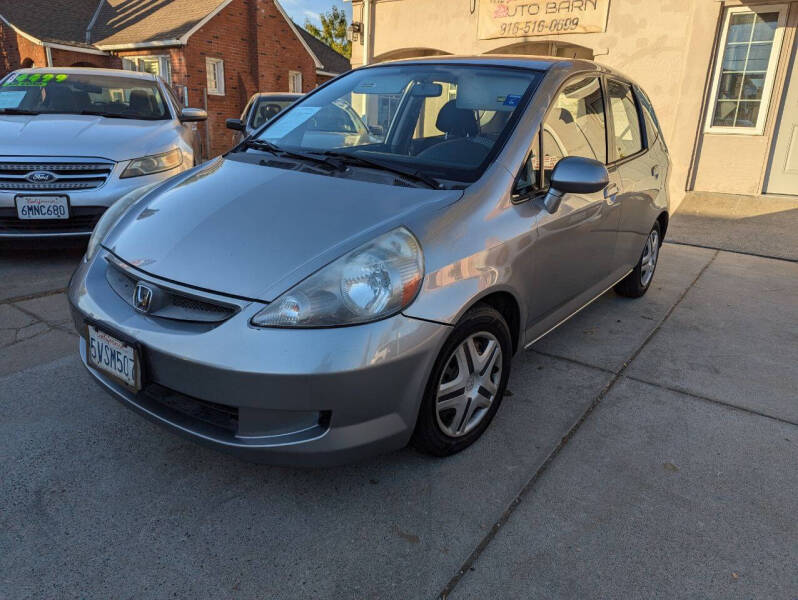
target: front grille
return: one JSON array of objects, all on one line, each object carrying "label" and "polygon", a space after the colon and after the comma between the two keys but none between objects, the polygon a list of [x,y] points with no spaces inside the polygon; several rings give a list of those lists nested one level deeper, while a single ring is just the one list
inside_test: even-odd
[{"label": "front grille", "polygon": [[[54,162],[50,161],[0,162],[0,189],[12,191],[70,191],[94,189],[103,185],[110,175],[114,167],[114,162],[99,161],[95,160],[91,162]],[[32,181],[28,178],[35,173],[41,173],[48,174],[51,179],[44,181]],[[47,175],[43,175],[43,179],[47,179]]]},{"label": "front grille", "polygon": [[[237,312],[235,307],[205,300],[146,282],[154,291],[152,307],[147,313],[152,316],[176,320],[204,323],[218,323],[224,321]],[[113,290],[127,303],[135,308],[134,298],[136,285],[141,280],[118,265],[109,261],[106,271],[106,279]]]},{"label": "front grille", "polygon": [[146,398],[189,417],[236,434],[238,430],[239,414],[238,408],[190,397],[155,383],[150,383],[141,392]]},{"label": "front grille", "polygon": [[22,220],[18,218],[16,208],[0,208],[0,234],[24,234],[47,233],[90,233],[105,210],[105,207],[71,207],[69,219],[40,219]]}]

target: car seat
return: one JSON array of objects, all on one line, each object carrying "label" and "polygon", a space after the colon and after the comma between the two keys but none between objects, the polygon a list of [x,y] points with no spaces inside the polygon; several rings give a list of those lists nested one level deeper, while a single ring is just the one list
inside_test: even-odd
[{"label": "car seat", "polygon": [[129,105],[129,110],[126,112],[137,114],[135,115],[146,117],[152,116],[155,112],[152,103],[152,96],[144,90],[134,90],[130,92]]},{"label": "car seat", "polygon": [[473,140],[479,133],[479,124],[474,110],[456,107],[456,100],[450,100],[441,108],[436,121],[436,128],[445,133],[445,140],[420,152],[417,156],[424,159],[435,161],[468,165],[477,165],[483,162],[490,150],[486,145],[477,142]]}]

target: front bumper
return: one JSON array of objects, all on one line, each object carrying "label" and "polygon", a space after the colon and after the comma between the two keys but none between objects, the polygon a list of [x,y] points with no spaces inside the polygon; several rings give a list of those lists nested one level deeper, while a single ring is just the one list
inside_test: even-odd
[{"label": "front bumper", "polygon": [[[365,325],[324,329],[262,329],[249,326],[250,318],[265,305],[241,300],[239,312],[216,326],[138,314],[106,281],[107,254],[101,251],[91,264],[82,264],[70,282],[69,297],[76,328],[81,335],[80,354],[92,376],[126,406],[181,435],[254,461],[285,465],[316,466],[339,464],[403,447],[410,439],[431,367],[451,328],[401,315]],[[143,368],[142,390],[136,394],[86,363],[86,332],[88,322],[138,347]],[[135,270],[141,279],[162,287],[173,285]]]},{"label": "front bumper", "polygon": [[[86,190],[60,191],[54,190],[40,191],[4,190],[0,189],[0,239],[55,238],[88,238],[101,215],[110,205],[125,195],[141,187],[166,180],[183,171],[185,167],[179,167],[170,171],[140,177],[121,179],[119,177],[127,163],[116,163],[107,181],[97,188]],[[16,199],[18,195],[55,196],[68,196],[71,218],[63,220],[19,220],[17,214]]]}]

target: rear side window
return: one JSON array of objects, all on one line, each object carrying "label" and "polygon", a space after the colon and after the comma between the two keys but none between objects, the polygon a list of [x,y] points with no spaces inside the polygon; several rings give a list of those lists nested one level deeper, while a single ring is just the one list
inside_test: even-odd
[{"label": "rear side window", "polygon": [[[646,94],[640,88],[635,88],[636,94],[641,105],[645,123],[647,138],[649,147],[660,138],[662,137],[661,127],[654,111],[653,106]],[[664,145],[664,137],[663,142]]]},{"label": "rear side window", "polygon": [[555,100],[543,125],[543,159],[544,185],[548,186],[551,172],[558,161],[563,157],[572,156],[586,157],[606,163],[606,133],[604,105],[599,77],[585,77],[568,82]]},{"label": "rear side window", "polygon": [[608,83],[608,99],[614,126],[614,133],[613,137],[616,159],[622,159],[640,152],[643,148],[641,129],[637,109],[630,85],[611,80]]}]

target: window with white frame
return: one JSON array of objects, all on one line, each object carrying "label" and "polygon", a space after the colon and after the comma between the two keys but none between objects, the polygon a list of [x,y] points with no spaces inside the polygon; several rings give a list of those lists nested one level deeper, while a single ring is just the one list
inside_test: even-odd
[{"label": "window with white frame", "polygon": [[716,66],[713,81],[711,100],[712,104],[708,112],[707,131],[715,133],[730,133],[759,135],[763,133],[779,55],[787,10],[787,5],[766,5],[754,7],[734,7],[727,10],[719,49],[721,54]]},{"label": "window with white frame", "polygon": [[129,56],[122,59],[123,65],[123,69],[132,71],[147,72],[157,76],[167,82],[171,82],[171,67],[169,55],[156,55],[154,56]]},{"label": "window with white frame", "polygon": [[302,88],[303,84],[302,77],[302,73],[298,71],[289,71],[289,93],[302,93]]},{"label": "window with white frame", "polygon": [[225,95],[224,74],[224,63],[222,59],[206,57],[206,63],[207,85],[208,94],[215,95]]}]

